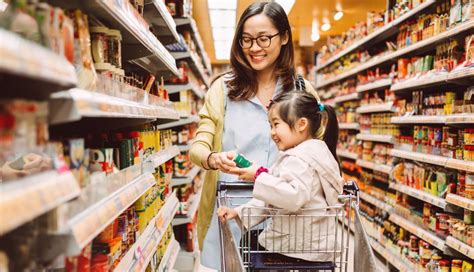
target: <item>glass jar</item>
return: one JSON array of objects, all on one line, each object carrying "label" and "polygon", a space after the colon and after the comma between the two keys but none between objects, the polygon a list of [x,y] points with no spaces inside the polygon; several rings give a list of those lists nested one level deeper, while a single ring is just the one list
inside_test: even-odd
[{"label": "glass jar", "polygon": [[109,57],[110,63],[116,67],[117,68],[122,68],[121,49],[121,42],[122,38],[121,34],[119,30],[111,29],[109,29],[107,33],[109,49],[108,54],[109,52]]},{"label": "glass jar", "polygon": [[462,270],[462,262],[464,261],[457,259],[453,259],[452,262],[451,268],[451,272],[461,272]]},{"label": "glass jar", "polygon": [[99,26],[95,26],[97,27],[90,27],[91,39],[92,56],[95,63],[109,63],[109,56],[108,47],[109,49],[107,34],[109,30],[105,27]]}]

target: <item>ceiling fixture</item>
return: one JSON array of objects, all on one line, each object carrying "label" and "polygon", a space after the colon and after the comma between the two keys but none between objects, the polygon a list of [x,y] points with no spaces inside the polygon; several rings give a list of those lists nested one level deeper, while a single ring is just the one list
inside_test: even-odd
[{"label": "ceiling fixture", "polygon": [[296,0],[274,0],[274,1],[282,6],[286,13],[287,14],[289,14],[291,10],[294,5]]},{"label": "ceiling fixture", "polygon": [[343,16],[345,14],[341,11],[337,11],[334,15],[334,17],[333,17],[335,21],[339,21]]},{"label": "ceiling fixture", "polygon": [[211,24],[213,39],[214,48],[215,54],[215,58],[219,60],[229,60],[230,56],[231,48],[235,30],[236,20],[236,16],[237,0],[208,0],[209,14]]},{"label": "ceiling fixture", "polygon": [[328,23],[324,23],[321,27],[321,30],[325,32],[326,31],[328,31],[331,27],[332,26]]},{"label": "ceiling fixture", "polygon": [[317,20],[314,19],[312,23],[311,38],[312,41],[315,42],[319,40],[320,38],[319,30],[318,28],[318,24]]}]

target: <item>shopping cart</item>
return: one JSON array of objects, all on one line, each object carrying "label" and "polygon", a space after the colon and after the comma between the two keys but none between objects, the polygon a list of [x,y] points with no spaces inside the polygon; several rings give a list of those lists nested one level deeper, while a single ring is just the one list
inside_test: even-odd
[{"label": "shopping cart", "polygon": [[[241,240],[236,242],[229,226],[229,222],[219,222],[219,231],[221,247],[221,271],[226,272],[281,270],[318,271],[348,271],[349,240],[349,230],[353,221],[353,214],[350,209],[358,209],[359,198],[358,193],[359,189],[354,181],[344,186],[344,194],[339,196],[341,203],[330,207],[303,210],[293,214],[284,213],[282,209],[263,207],[248,207],[242,209],[242,218],[237,220],[241,228]],[[251,195],[244,196],[231,194],[233,190],[247,190],[251,192],[254,184],[246,182],[234,182],[230,183],[220,182],[217,191],[217,207],[225,206],[234,208],[244,202],[251,199]],[[313,261],[306,261],[299,258],[303,256]],[[275,244],[275,238],[281,242]],[[317,246],[311,241],[318,241]],[[278,231],[267,231],[277,229]]]}]

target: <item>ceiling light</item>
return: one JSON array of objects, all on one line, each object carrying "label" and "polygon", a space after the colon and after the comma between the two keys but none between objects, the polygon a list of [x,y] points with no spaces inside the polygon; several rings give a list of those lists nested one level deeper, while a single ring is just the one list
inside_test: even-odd
[{"label": "ceiling light", "polygon": [[320,37],[319,33],[312,33],[311,35],[311,39],[313,42],[317,42],[320,38]]},{"label": "ceiling light", "polygon": [[341,11],[337,11],[334,15],[334,17],[333,17],[335,21],[337,21],[341,19],[343,17],[344,13]]},{"label": "ceiling light", "polygon": [[332,26],[328,23],[325,23],[321,26],[321,30],[324,31],[328,31],[331,27]]},{"label": "ceiling light", "polygon": [[287,14],[289,14],[291,10],[295,3],[295,0],[277,0],[273,1],[281,5]]}]

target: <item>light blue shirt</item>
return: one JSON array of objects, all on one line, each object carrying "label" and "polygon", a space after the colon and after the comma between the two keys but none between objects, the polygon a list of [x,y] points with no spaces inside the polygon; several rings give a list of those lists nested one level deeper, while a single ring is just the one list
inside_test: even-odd
[{"label": "light blue shirt", "polygon": [[[256,96],[248,100],[242,101],[233,101],[228,98],[228,89],[224,86],[226,103],[222,149],[225,151],[235,150],[251,161],[255,161],[259,165],[269,168],[275,161],[277,157],[278,151],[277,147],[271,137],[271,129],[267,114],[267,110]],[[220,180],[225,181],[236,181],[238,177],[230,174],[220,173]],[[276,97],[281,91],[281,82],[278,80],[273,97]]]}]

